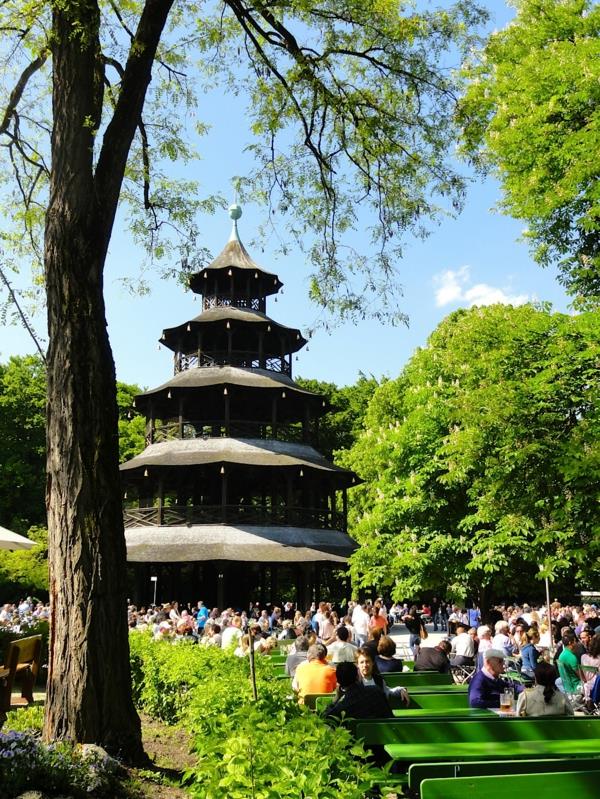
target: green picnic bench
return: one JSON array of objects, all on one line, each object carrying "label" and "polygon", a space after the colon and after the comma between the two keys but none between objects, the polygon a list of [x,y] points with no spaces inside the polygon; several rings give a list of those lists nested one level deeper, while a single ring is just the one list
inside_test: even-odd
[{"label": "green picnic bench", "polygon": [[413,687],[421,687],[453,685],[453,679],[451,674],[444,674],[437,672],[417,671],[419,672],[394,672],[386,673],[382,675],[386,684],[390,687],[403,686],[409,690]]},{"label": "green picnic bench", "polygon": [[568,758],[505,760],[465,761],[422,763],[411,765],[408,770],[408,786],[410,793],[419,794],[421,784],[424,780],[441,779],[451,779],[459,777],[489,776],[511,774],[521,774],[584,771],[600,771],[600,752],[597,758]]},{"label": "green picnic bench", "polygon": [[499,719],[500,717],[491,710],[479,708],[471,708],[467,706],[459,708],[442,708],[438,709],[418,708],[397,708],[392,710],[395,718],[404,720],[427,719],[440,719],[479,718],[486,718]]},{"label": "green picnic bench", "polygon": [[[468,685],[452,683],[453,684],[425,685],[416,685],[406,686],[410,694],[420,695],[423,694],[459,694],[466,697],[468,693]],[[401,685],[402,684],[399,680],[397,684]],[[395,687],[391,685],[388,687]]]},{"label": "green picnic bench", "polygon": [[439,710],[445,709],[450,710],[461,709],[466,710],[469,706],[467,692],[443,693],[415,693],[412,689],[409,694],[410,700],[410,708],[420,709]]},{"label": "green picnic bench", "polygon": [[287,659],[287,655],[283,654],[271,654],[268,658],[269,662],[273,665],[285,665]]},{"label": "green picnic bench", "polygon": [[445,779],[426,779],[421,783],[420,794],[421,799],[464,799],[466,795],[471,799],[506,799],[506,797],[521,797],[541,796],[545,799],[562,799],[570,795],[579,799],[598,799],[600,783],[598,770],[591,771],[573,771],[548,773],[520,774],[498,774],[490,776],[464,777]]},{"label": "green picnic bench", "polygon": [[375,721],[362,721],[356,724],[356,736],[369,745],[383,745],[387,753],[392,759],[405,761],[409,763],[449,760],[480,760],[487,757],[516,759],[524,757],[583,756],[596,755],[600,750],[600,718],[499,718],[445,719],[406,721],[402,719]]}]

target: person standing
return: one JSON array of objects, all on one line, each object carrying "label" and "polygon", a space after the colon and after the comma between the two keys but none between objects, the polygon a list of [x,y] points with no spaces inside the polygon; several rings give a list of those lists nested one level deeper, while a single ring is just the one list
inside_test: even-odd
[{"label": "person standing", "polygon": [[355,641],[358,647],[364,646],[368,638],[370,617],[366,610],[366,604],[360,605],[360,604],[355,607],[352,616],[352,625],[354,629]]},{"label": "person standing", "polygon": [[408,614],[405,615],[402,620],[406,627],[409,634],[409,645],[413,652],[414,657],[416,658],[418,654],[421,641],[421,630],[422,622],[416,606],[412,605],[409,610]]}]

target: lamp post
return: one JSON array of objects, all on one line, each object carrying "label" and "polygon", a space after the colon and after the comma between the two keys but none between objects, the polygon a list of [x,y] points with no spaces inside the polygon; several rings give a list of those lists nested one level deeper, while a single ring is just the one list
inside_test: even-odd
[{"label": "lamp post", "polygon": [[[544,578],[545,583],[547,616],[548,624],[548,628],[550,639],[550,646],[549,648],[551,657],[554,655],[554,640],[552,630],[552,624],[550,604],[550,598],[549,579],[547,575]],[[539,565],[539,569],[542,573],[544,569],[542,564]]]},{"label": "lamp post", "polygon": [[153,593],[153,605],[156,606],[157,594],[157,585],[158,577],[152,575],[150,579],[154,586]]}]

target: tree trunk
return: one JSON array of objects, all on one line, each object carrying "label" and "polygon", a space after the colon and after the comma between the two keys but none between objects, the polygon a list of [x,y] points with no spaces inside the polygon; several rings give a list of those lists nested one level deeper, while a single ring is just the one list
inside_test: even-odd
[{"label": "tree trunk", "polygon": [[106,326],[103,292],[103,270],[127,157],[140,116],[156,49],[173,0],[146,0],[121,86],[120,96],[94,171],[93,150],[103,102],[103,70],[98,36],[100,17],[96,0],[73,0],[55,5],[53,12],[53,121],[50,196],[46,219],[45,258],[48,318],[47,508],[48,512],[51,621],[50,659],[44,735],[47,740],[60,738],[97,743],[131,762],[142,762],[141,725],[132,701],[126,609],[126,555],[118,464],[118,433],[115,372]]}]

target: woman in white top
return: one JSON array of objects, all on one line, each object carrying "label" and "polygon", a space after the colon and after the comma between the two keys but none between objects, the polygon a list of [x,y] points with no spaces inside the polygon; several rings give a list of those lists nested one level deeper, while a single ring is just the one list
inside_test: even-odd
[{"label": "woman in white top", "polygon": [[540,661],[534,671],[535,683],[533,687],[522,692],[519,697],[516,711],[518,716],[534,716],[557,715],[574,716],[573,708],[567,696],[556,688],[555,682],[559,675],[557,670],[552,664]]}]

